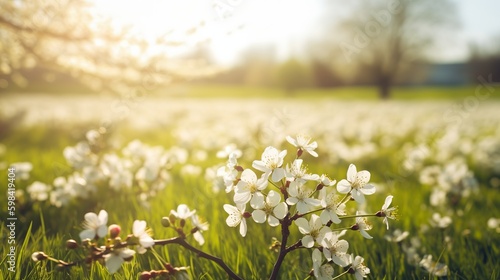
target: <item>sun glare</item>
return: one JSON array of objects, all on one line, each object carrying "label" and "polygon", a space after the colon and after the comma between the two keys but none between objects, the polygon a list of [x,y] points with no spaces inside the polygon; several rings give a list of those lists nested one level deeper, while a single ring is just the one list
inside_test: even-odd
[{"label": "sun glare", "polygon": [[248,1],[239,1],[217,0],[209,2],[192,0],[182,1],[156,1],[152,0],[136,1],[128,1],[108,0],[108,1],[94,1],[94,9],[99,18],[110,18],[116,26],[126,26],[131,27],[133,32],[152,42],[157,38],[168,34],[168,39],[174,42],[184,40],[189,32],[195,33],[187,44],[195,45],[200,42],[209,42],[209,49],[217,61],[224,64],[234,62],[242,51],[253,45],[272,45],[280,56],[293,52],[294,45],[309,35],[321,10],[320,4],[303,1],[287,1],[283,0],[269,1],[258,0]]}]

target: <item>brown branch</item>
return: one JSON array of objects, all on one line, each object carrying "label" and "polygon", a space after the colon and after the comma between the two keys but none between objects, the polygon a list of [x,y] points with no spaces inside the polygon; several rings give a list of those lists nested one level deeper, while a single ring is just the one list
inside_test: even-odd
[{"label": "brown branch", "polygon": [[205,258],[214,262],[220,266],[228,275],[231,279],[244,280],[227,266],[227,265],[221,258],[211,255],[200,250],[194,247],[185,241],[185,239],[178,237],[173,238],[161,240],[155,240],[155,245],[159,245],[176,244],[180,245],[189,250],[195,253],[200,257]]}]

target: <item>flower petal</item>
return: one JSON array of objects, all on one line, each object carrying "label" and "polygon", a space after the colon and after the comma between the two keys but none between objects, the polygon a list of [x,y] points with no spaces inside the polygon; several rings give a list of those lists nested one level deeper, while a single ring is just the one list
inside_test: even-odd
[{"label": "flower petal", "polygon": [[284,202],[280,202],[273,210],[273,212],[276,218],[281,219],[283,219],[286,215],[288,211],[288,207],[286,203]]},{"label": "flower petal", "polygon": [[[375,193],[376,191],[376,187],[371,184],[368,184],[364,185],[362,189],[359,189],[366,195],[370,195]],[[391,200],[392,202],[392,197]]]},{"label": "flower petal", "polygon": [[350,164],[347,173],[347,180],[350,182],[355,182],[356,178],[357,172],[356,166],[354,164]]},{"label": "flower petal", "polygon": [[356,178],[359,182],[364,183],[365,183],[369,182],[370,178],[370,172],[365,170],[361,170],[363,171],[358,172],[356,176]]},{"label": "flower petal", "polygon": [[346,180],[347,179],[343,179],[337,183],[337,191],[340,193],[344,194],[348,193],[351,189],[351,183]]},{"label": "flower petal", "polygon": [[262,210],[256,210],[252,212],[252,216],[253,220],[257,223],[264,223],[266,220],[266,213]]},{"label": "flower petal", "polygon": [[309,222],[304,218],[297,218],[299,219],[295,220],[295,223],[299,229],[299,231],[303,234],[308,234],[311,230],[310,225],[309,227]]},{"label": "flower petal", "polygon": [[303,237],[301,241],[302,241],[302,245],[307,248],[310,248],[314,246],[314,240],[312,236],[308,235],[307,235]]},{"label": "flower petal", "polygon": [[352,193],[351,194],[355,201],[359,203],[359,204],[363,204],[365,201],[365,199],[363,193],[362,193],[357,189],[353,189]]}]

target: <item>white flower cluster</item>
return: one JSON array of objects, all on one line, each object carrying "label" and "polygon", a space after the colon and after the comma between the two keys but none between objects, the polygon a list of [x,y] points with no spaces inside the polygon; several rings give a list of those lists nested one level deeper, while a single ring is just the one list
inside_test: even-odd
[{"label": "white flower cluster", "polygon": [[64,206],[76,199],[84,199],[91,198],[103,188],[118,192],[129,192],[140,198],[142,203],[146,205],[149,198],[154,196],[161,190],[165,188],[171,177],[170,171],[174,165],[185,163],[189,154],[186,150],[176,147],[166,150],[161,146],[152,147],[135,140],[131,142],[119,153],[99,149],[98,141],[104,141],[104,135],[96,131],[92,130],[87,133],[87,139],[73,146],[64,148],[64,156],[73,172],[66,177],[62,176],[56,177],[51,185],[36,181],[26,188],[32,201],[48,201],[52,205],[58,207]]},{"label": "white flower cluster", "polygon": [[[109,232],[110,238],[115,239],[120,235],[121,227],[115,224],[107,226],[108,218],[108,214],[105,210],[101,210],[98,214],[91,212],[85,214],[84,230],[79,234],[82,241],[89,240],[95,240],[97,241],[101,238],[105,238]],[[106,266],[110,273],[115,273],[120,268],[123,263],[132,259],[136,252],[128,247],[120,247],[113,249],[108,253],[102,255]],[[151,236],[151,232],[147,229],[146,222],[147,221],[135,220],[133,224],[133,238],[135,238],[137,242],[136,249],[139,254],[144,254],[147,248],[152,247],[155,243]],[[105,251],[108,247],[103,245],[95,250]]]},{"label": "white flower cluster", "polygon": [[[359,204],[365,204],[365,196],[375,193],[375,186],[369,183],[370,179],[370,172],[363,170],[358,172],[355,165],[351,164],[348,169],[346,178],[338,182],[330,179],[325,175],[321,175],[309,173],[300,158],[304,151],[314,157],[318,156],[315,150],[317,146],[316,142],[309,143],[311,139],[303,136],[295,138],[287,137],[287,141],[297,148],[296,158],[286,165],[284,160],[287,154],[287,150],[280,150],[271,146],[267,147],[262,154],[261,159],[253,161],[252,166],[260,175],[251,169],[244,169],[238,164],[236,155],[230,153],[228,163],[217,171],[226,188],[226,193],[233,193],[233,201],[235,205],[225,204],[223,208],[229,215],[226,222],[229,227],[239,227],[240,234],[244,237],[247,232],[246,219],[251,217],[256,223],[267,223],[273,227],[280,225],[287,226],[293,222],[303,236],[300,241],[300,246],[313,249],[312,255],[314,274],[317,279],[331,279],[334,271],[331,262],[346,268],[359,279],[364,278],[370,271],[363,263],[364,259],[347,253],[350,243],[340,238],[346,234],[346,230],[340,231],[330,228],[334,224],[340,224],[343,219],[354,218],[356,223],[349,225],[349,229],[359,231],[363,237],[369,239],[373,238],[367,233],[373,227],[367,220],[368,216],[384,217],[384,223],[389,227],[387,218],[395,218],[396,208],[390,206],[393,196],[388,196],[381,210],[376,214],[368,215],[357,210],[356,215],[348,216],[346,210],[346,205],[351,198]],[[247,213],[248,203],[252,211]]]}]

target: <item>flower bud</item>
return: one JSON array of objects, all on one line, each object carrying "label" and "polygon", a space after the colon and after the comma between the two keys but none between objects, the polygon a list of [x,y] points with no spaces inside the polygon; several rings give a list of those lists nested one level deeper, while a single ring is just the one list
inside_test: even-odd
[{"label": "flower bud", "polygon": [[33,253],[31,257],[33,261],[37,262],[40,261],[45,260],[49,257],[43,252],[36,252],[34,253]]},{"label": "flower bud", "polygon": [[78,243],[75,240],[71,239],[69,240],[67,240],[66,243],[66,247],[69,249],[76,249],[78,247]]},{"label": "flower bud", "polygon": [[180,222],[180,227],[183,228],[184,227],[186,223],[185,219],[181,219]]},{"label": "flower bud", "polygon": [[244,168],[241,166],[238,165],[234,167],[236,171],[237,170],[239,172],[243,172]]},{"label": "flower bud", "polygon": [[298,158],[302,155],[303,151],[300,147],[297,151],[297,158]]},{"label": "flower bud", "polygon": [[355,225],[352,225],[350,229],[353,230],[359,230],[359,225],[357,224],[353,224]]},{"label": "flower bud", "polygon": [[175,273],[176,271],[176,269],[169,263],[165,263],[164,265],[167,271],[169,271],[169,273]]},{"label": "flower bud", "polygon": [[173,216],[172,212],[169,216],[169,220],[170,224],[175,224],[176,218],[174,214]]},{"label": "flower bud", "polygon": [[110,238],[114,239],[115,238],[119,236],[121,229],[121,227],[120,226],[116,224],[113,224],[108,227]]},{"label": "flower bud", "polygon": [[244,218],[248,219],[248,218],[252,217],[251,213],[249,212],[244,212],[243,215]]},{"label": "flower bud", "polygon": [[170,222],[168,217],[162,217],[161,222],[162,226],[164,227],[168,227],[170,226]]},{"label": "flower bud", "polygon": [[139,280],[148,280],[152,278],[151,273],[149,272],[142,272],[139,277]]}]

